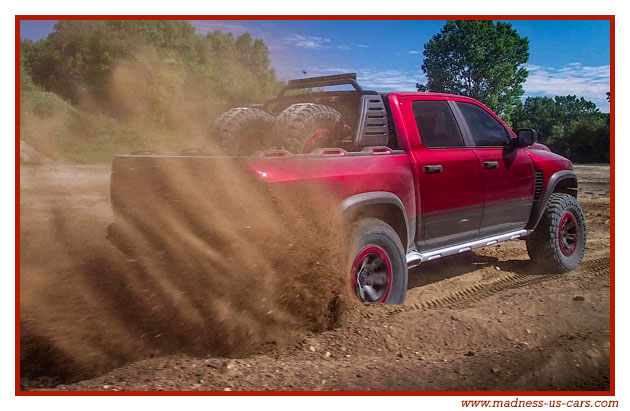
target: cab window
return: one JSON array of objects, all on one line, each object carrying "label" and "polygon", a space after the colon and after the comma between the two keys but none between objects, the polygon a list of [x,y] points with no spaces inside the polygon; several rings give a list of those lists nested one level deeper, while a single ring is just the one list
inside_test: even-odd
[{"label": "cab window", "polygon": [[476,146],[487,147],[493,147],[510,145],[510,136],[506,128],[484,109],[472,103],[457,102],[457,105],[461,112],[466,122],[471,133]]},{"label": "cab window", "polygon": [[422,144],[429,148],[437,148],[464,147],[464,143],[463,138],[452,111],[447,101],[427,100],[413,102],[412,106]]}]

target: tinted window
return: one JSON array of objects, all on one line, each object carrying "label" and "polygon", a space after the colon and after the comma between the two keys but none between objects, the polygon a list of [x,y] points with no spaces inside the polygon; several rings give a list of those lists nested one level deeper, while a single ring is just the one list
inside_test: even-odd
[{"label": "tinted window", "polygon": [[446,101],[428,101],[415,101],[412,106],[422,143],[427,147],[433,148],[444,147],[459,147],[464,146],[463,139],[451,109]]},{"label": "tinted window", "polygon": [[506,129],[491,115],[483,109],[475,104],[458,102],[457,104],[468,125],[474,141],[477,146],[503,146],[509,144],[510,138]]}]

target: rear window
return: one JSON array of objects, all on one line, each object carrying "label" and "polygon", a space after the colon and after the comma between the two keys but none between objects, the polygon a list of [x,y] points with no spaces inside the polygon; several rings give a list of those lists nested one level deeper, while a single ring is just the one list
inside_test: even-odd
[{"label": "rear window", "polygon": [[465,146],[462,135],[457,124],[453,113],[447,101],[422,100],[413,102],[412,106],[422,144],[427,147],[434,148],[460,147]]}]

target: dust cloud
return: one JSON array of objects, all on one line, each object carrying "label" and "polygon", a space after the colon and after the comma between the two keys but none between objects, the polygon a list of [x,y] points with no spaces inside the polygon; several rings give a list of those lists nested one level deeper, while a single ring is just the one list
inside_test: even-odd
[{"label": "dust cloud", "polygon": [[[315,187],[269,184],[247,169],[243,159],[197,157],[195,161],[163,161],[148,157],[146,161],[121,165],[113,176],[112,197],[116,206],[115,220],[111,216],[107,181],[95,184],[96,197],[72,189],[76,176],[50,172],[63,165],[22,165],[21,175],[28,168],[21,187],[20,262],[20,368],[22,378],[50,378],[52,383],[83,379],[135,360],[172,353],[238,357],[299,341],[306,332],[330,329],[339,325],[348,306],[356,304],[348,285],[345,229],[333,198]],[[207,130],[206,109],[194,110],[196,99],[187,99],[189,87],[178,82],[166,64],[153,66],[144,59],[124,63],[114,74],[112,97],[128,124],[140,128],[157,112],[149,103],[161,73],[173,83],[159,92],[171,96],[168,104],[157,109],[163,121],[194,137]],[[79,123],[73,135],[82,136]]]}]

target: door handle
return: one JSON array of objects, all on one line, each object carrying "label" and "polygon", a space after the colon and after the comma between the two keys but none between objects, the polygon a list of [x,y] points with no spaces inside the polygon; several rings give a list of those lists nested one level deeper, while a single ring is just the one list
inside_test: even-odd
[{"label": "door handle", "polygon": [[442,172],[443,170],[443,166],[441,165],[426,165],[424,168],[426,173],[428,174],[432,174]]},{"label": "door handle", "polygon": [[488,161],[484,162],[484,168],[487,169],[491,169],[498,168],[499,164],[498,161]]}]

